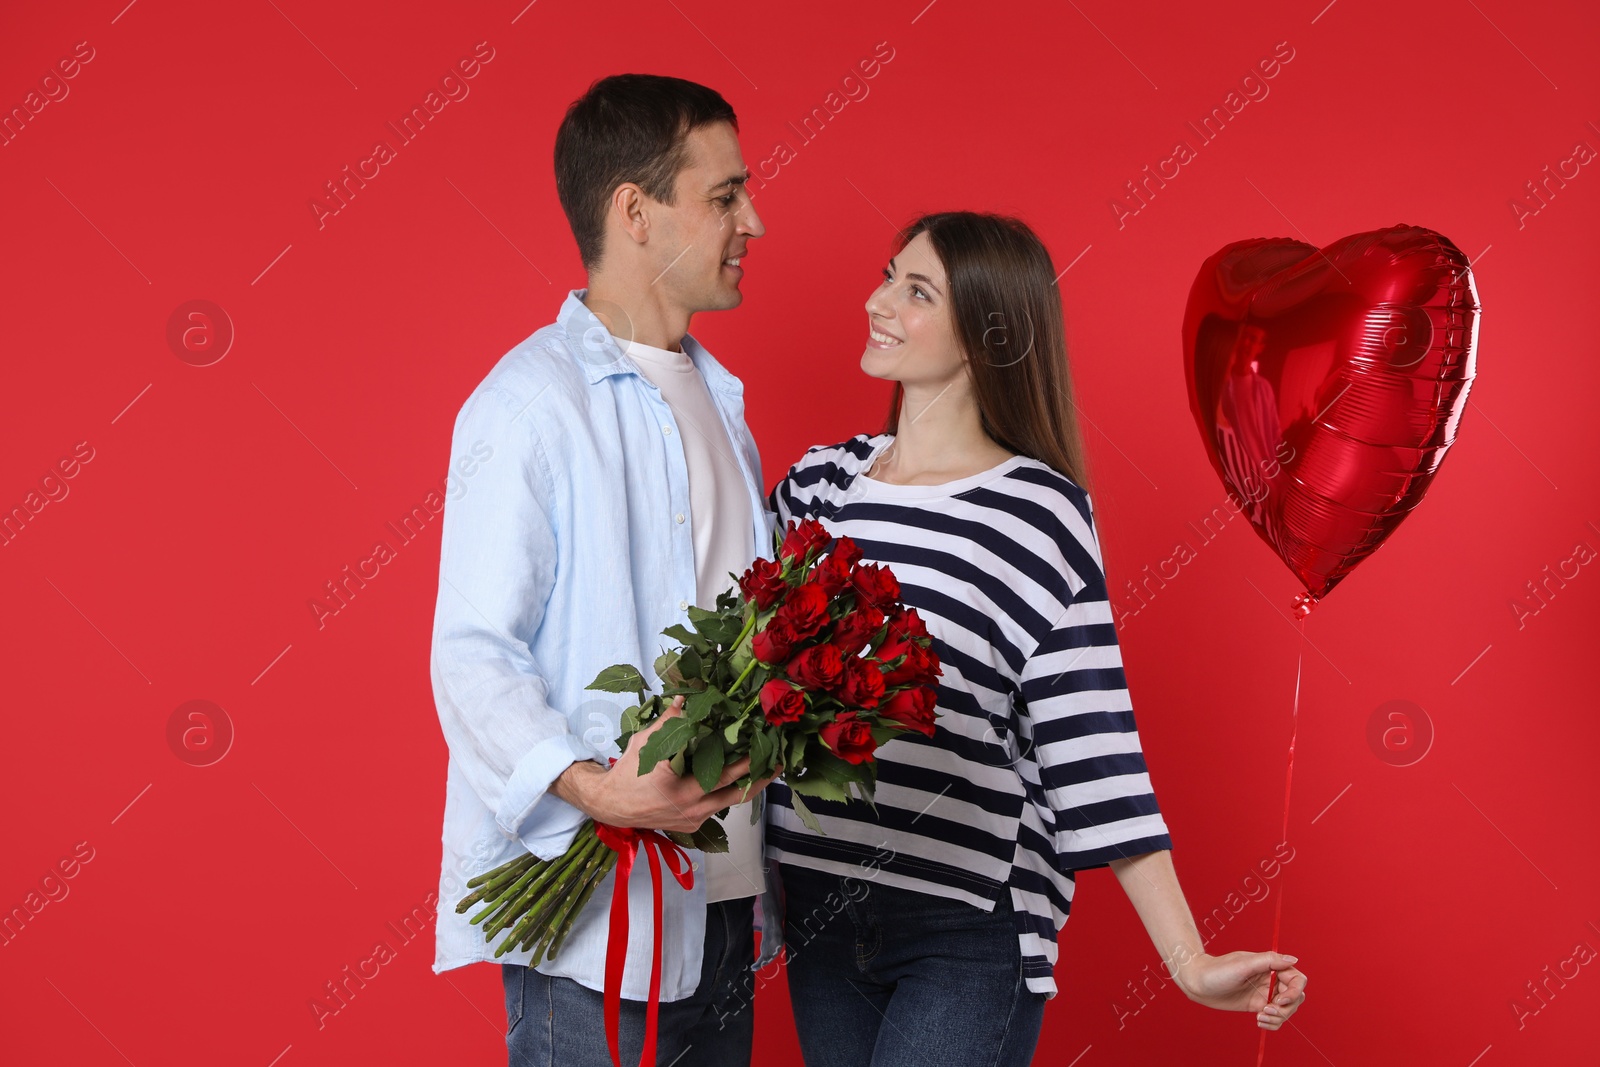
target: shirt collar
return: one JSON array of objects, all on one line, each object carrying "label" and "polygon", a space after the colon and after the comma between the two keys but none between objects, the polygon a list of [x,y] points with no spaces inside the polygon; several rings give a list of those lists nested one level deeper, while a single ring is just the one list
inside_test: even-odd
[{"label": "shirt collar", "polygon": [[[630,373],[644,377],[635,361],[627,356],[600,320],[582,301],[587,288],[571,290],[562,304],[557,321],[565,333],[570,349],[582,365],[589,384],[594,384],[613,375]],[[680,346],[701,373],[708,387],[733,396],[742,396],[743,383],[724,367],[691,335],[685,334]]]}]

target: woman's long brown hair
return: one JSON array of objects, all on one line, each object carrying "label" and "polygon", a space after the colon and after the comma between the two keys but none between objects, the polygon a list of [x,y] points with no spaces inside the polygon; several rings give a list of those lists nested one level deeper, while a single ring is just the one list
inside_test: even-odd
[{"label": "woman's long brown hair", "polygon": [[[1025,223],[1013,217],[969,212],[946,212],[923,215],[904,228],[898,237],[897,253],[919,234],[926,233],[946,273],[954,333],[967,356],[983,431],[1007,450],[1042,461],[1089,492],[1088,473],[1068,362],[1062,309],[1053,263],[1042,242]],[[896,434],[904,396],[903,385],[895,383],[885,433]]]}]

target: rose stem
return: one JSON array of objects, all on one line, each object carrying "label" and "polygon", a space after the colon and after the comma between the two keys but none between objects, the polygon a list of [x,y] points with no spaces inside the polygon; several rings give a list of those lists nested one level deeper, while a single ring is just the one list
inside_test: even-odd
[{"label": "rose stem", "polygon": [[[569,890],[552,910],[557,914],[539,939],[540,945],[534,956],[535,963],[541,958],[543,948],[561,927],[570,925],[579,909],[592,891],[594,886],[604,875],[609,855],[613,860],[617,853],[608,846],[591,854],[578,874],[567,883]],[[530,936],[524,936],[522,946],[525,950],[536,940]]]},{"label": "rose stem", "polygon": [[563,855],[548,863],[544,871],[524,888],[520,888],[515,894],[507,894],[506,898],[509,902],[507,909],[496,916],[485,928],[485,938],[490,938],[521,917],[526,907],[546,886],[560,880],[561,875],[591,847],[591,841],[587,839],[576,842]]},{"label": "rose stem", "polygon": [[472,924],[477,925],[490,915],[499,911],[502,906],[509,906],[518,896],[529,881],[538,877],[544,870],[548,870],[548,865],[542,862],[530,865],[527,870],[513,883],[508,887],[504,887],[489,898],[490,902],[486,908],[470,920]]},{"label": "rose stem", "polygon": [[[546,958],[554,960],[567,935],[575,923],[576,919],[606,876],[615,866],[617,854],[613,851],[610,857],[602,857],[598,869],[594,871],[557,931],[547,950]],[[535,953],[534,962],[538,962],[544,949],[541,944],[540,951]]]},{"label": "rose stem", "polygon": [[536,871],[542,867],[547,861],[538,860],[529,853],[506,865],[506,873],[489,882],[485,883],[458,903],[456,910],[458,914],[466,911],[474,904],[484,901],[492,901],[500,898],[509,886],[522,881],[530,869]]},{"label": "rose stem", "polygon": [[488,937],[514,923],[515,925],[506,941],[496,953],[497,956],[522,939],[530,928],[540,927],[549,917],[546,905],[554,896],[554,890],[565,884],[567,875],[579,868],[595,847],[605,847],[592,832],[585,840],[569,849],[561,858],[559,876],[549,880],[538,882],[525,891],[515,906],[514,913],[508,916],[505,921],[495,920],[499,924],[494,931],[485,931]]}]

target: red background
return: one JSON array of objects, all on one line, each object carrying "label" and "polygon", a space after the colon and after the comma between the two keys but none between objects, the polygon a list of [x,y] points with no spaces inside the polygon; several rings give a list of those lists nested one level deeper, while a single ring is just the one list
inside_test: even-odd
[{"label": "red background", "polygon": [[[704,3],[210,4],[112,1],[8,10],[0,34],[0,105],[9,111],[85,39],[95,55],[0,153],[6,232],[0,508],[16,507],[82,440],[94,456],[0,553],[6,622],[3,909],[18,907],[79,841],[95,850],[68,887],[0,947],[0,1038],[6,1063],[503,1063],[501,985],[492,966],[433,975],[431,934],[412,942],[320,1029],[308,1002],[437,887],[445,760],[427,675],[438,549],[436,521],[320,630],[308,603],[444,479],[452,417],[495,359],[546,321],[583,277],[552,187],[551,144],[562,109],[600,74],[644,69],[712,83],[735,105],[752,167],[784,139],[795,154],[755,195],[769,234],[753,244],[739,311],[697,318],[692,330],[744,379],[769,485],[805,446],[879,428],[886,391],[858,373],[865,312],[895,221],[946,207],[1017,211],[1035,224],[1059,267],[1108,569],[1118,591],[1186,539],[1200,551],[1121,631],[1136,708],[1183,885],[1197,915],[1222,906],[1278,842],[1297,650],[1289,574],[1241,522],[1201,548],[1190,526],[1224,500],[1186,408],[1178,329],[1194,269],[1223,243],[1260,234],[1330,240],[1403,221],[1439,229],[1474,258],[1483,307],[1478,377],[1457,443],[1423,506],[1307,620],[1288,864],[1208,947],[1265,949],[1282,898],[1282,944],[1311,976],[1307,1006],[1268,1043],[1268,1063],[1461,1064],[1593,1063],[1600,964],[1528,995],[1582,945],[1600,949],[1592,669],[1600,579],[1590,564],[1519,618],[1511,603],[1583,543],[1597,549],[1594,296],[1600,176],[1592,163],[1520,219],[1510,203],[1580,143],[1600,147],[1593,9],[1508,3],[978,4],[957,0],[755,6]],[[1258,1033],[1250,1016],[1202,1010],[1169,986],[1137,1002],[1128,988],[1157,957],[1111,873],[1082,875],[1037,1063],[1253,1063]],[[320,229],[309,202],[482,40],[495,53],[456,101]],[[1110,202],[1285,40],[1295,54],[1254,101],[1121,228]],[[192,367],[167,346],[167,318],[192,298],[218,303],[238,334],[220,363]],[[193,767],[168,746],[168,720],[192,698],[220,704],[236,734],[224,760]],[[1368,741],[1368,718],[1391,699],[1420,706],[1435,735],[1422,761],[1395,767]],[[810,144],[789,130],[882,41],[894,57]],[[761,1062],[800,1062],[781,982],[759,999]]]}]

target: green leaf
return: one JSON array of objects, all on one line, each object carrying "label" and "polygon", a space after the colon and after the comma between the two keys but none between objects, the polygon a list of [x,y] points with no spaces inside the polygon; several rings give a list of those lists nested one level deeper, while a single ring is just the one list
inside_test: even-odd
[{"label": "green leaf", "polygon": [[709,793],[715,789],[726,766],[724,755],[725,747],[721,734],[714,732],[699,741],[693,756],[693,768],[696,779],[704,792]]},{"label": "green leaf", "polygon": [[725,696],[721,691],[714,688],[708,688],[702,691],[696,692],[686,698],[684,708],[684,718],[697,722],[706,719],[713,709],[726,700]]},{"label": "green leaf", "polygon": [[870,781],[863,781],[857,783],[856,787],[860,798],[866,802],[873,812],[875,819],[877,816],[877,811],[875,803],[875,792],[874,783]]},{"label": "green leaf", "polygon": [[692,648],[704,655],[713,649],[713,643],[682,624],[675,624],[663,630],[663,635],[672,638],[685,648]]},{"label": "green leaf", "polygon": [[729,745],[736,745],[738,741],[740,732],[743,725],[746,720],[743,715],[729,722],[723,733],[725,742]]},{"label": "green leaf", "polygon": [[851,764],[825,748],[818,747],[812,749],[807,759],[808,774],[821,774],[828,782],[842,785],[860,781],[864,775],[857,768],[861,765]]},{"label": "green leaf", "polygon": [[586,689],[617,693],[625,693],[629,692],[642,693],[647,687],[640,671],[633,666],[619,664],[604,669]]},{"label": "green leaf", "polygon": [[803,822],[812,832],[826,836],[822,830],[818,821],[807,805],[801,800],[799,795],[791,789],[790,800],[793,809]]},{"label": "green leaf", "polygon": [[743,623],[737,619],[731,619],[719,611],[708,611],[692,606],[688,610],[690,620],[694,627],[705,640],[714,644],[727,645],[736,640]]},{"label": "green leaf", "polygon": [[620,720],[620,726],[623,731],[634,732],[641,728],[642,722],[640,715],[642,708],[638,706],[633,706],[623,711]]},{"label": "green leaf", "polygon": [[692,836],[696,848],[708,853],[726,853],[730,850],[726,831],[717,818],[708,818]]},{"label": "green leaf", "polygon": [[679,755],[694,733],[695,724],[679,715],[666,720],[647,740],[640,752],[639,761],[639,775],[647,774],[660,760],[673,758]]},{"label": "green leaf", "polygon": [[767,730],[758,728],[752,732],[750,740],[750,774],[757,778],[766,777],[772,768],[773,745]]},{"label": "green leaf", "polygon": [[702,672],[702,656],[701,651],[693,647],[686,647],[681,653],[677,663],[677,669],[680,676],[686,681],[698,679]]},{"label": "green leaf", "polygon": [[794,733],[789,739],[787,757],[784,761],[786,769],[797,773],[805,766],[804,755],[808,738],[808,734],[802,730]]},{"label": "green leaf", "polygon": [[737,618],[731,618],[719,615],[714,621],[708,621],[700,625],[700,630],[705,636],[719,645],[725,647],[733,645],[739,638],[743,623]]},{"label": "green leaf", "polygon": [[821,774],[812,773],[803,778],[786,778],[786,783],[792,792],[834,801],[844,802],[850,800],[850,795],[844,786],[829,780]]}]

